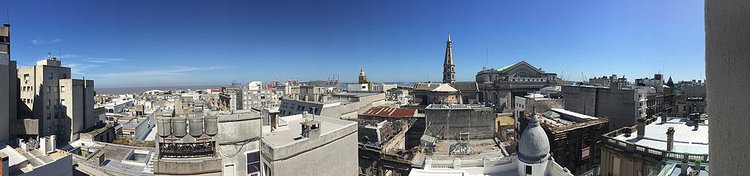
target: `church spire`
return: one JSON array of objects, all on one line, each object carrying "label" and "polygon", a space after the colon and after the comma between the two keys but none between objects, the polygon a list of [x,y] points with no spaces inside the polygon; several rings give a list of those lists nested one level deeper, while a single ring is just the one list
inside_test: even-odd
[{"label": "church spire", "polygon": [[454,83],[455,81],[455,68],[453,56],[452,51],[452,42],[450,37],[450,33],[449,32],[448,37],[448,38],[446,42],[446,48],[443,68],[444,66],[443,77],[443,82],[446,83]]}]

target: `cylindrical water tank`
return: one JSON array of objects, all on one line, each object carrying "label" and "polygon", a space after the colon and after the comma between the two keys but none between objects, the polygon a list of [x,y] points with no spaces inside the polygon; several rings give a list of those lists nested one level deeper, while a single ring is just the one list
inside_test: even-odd
[{"label": "cylindrical water tank", "polygon": [[217,116],[210,116],[210,115],[204,117],[204,123],[205,133],[210,136],[213,136],[217,134],[218,132],[218,120]]},{"label": "cylindrical water tank", "polygon": [[171,121],[171,117],[158,117],[156,118],[157,124],[157,129],[158,127],[157,134],[161,137],[168,137],[170,134],[171,136],[171,127],[172,129]]},{"label": "cylindrical water tank", "polygon": [[200,116],[192,116],[188,119],[189,121],[189,125],[190,135],[194,137],[200,137],[203,133],[203,118]]},{"label": "cylindrical water tank", "polygon": [[176,137],[184,137],[187,133],[187,119],[183,117],[174,117],[173,119],[172,117],[173,129],[173,135]]}]

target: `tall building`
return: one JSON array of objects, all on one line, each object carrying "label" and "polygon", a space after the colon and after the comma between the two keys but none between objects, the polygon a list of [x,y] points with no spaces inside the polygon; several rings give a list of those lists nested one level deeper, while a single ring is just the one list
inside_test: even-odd
[{"label": "tall building", "polygon": [[750,53],[748,49],[750,45],[750,25],[747,25],[750,20],[750,7],[750,1],[742,0],[706,0],[705,4],[706,64],[706,92],[707,112],[711,118],[709,139],[711,143],[710,156],[713,160],[709,163],[710,175],[743,175],[750,172],[750,168],[745,165],[750,157],[750,153],[745,152],[750,146],[750,129],[746,127],[750,122],[745,110],[750,109],[750,103],[746,103],[750,98],[750,92],[747,91],[747,87],[750,83],[748,76],[750,72]]},{"label": "tall building", "polygon": [[450,38],[450,34],[448,35],[448,39],[446,42],[446,48],[443,67],[444,67],[443,74],[443,83],[454,83],[455,81],[455,68],[452,50],[452,42]]},{"label": "tall building", "polygon": [[9,25],[5,24],[0,30],[0,142],[6,141],[10,139],[10,128],[11,120],[15,119],[17,98],[16,70],[15,61],[10,61],[10,44]]},{"label": "tall building", "polygon": [[15,123],[13,134],[21,138],[37,138],[42,136],[57,135],[60,143],[64,143],[77,139],[80,132],[91,127],[86,125],[96,124],[96,118],[93,112],[94,83],[90,80],[71,79],[71,69],[68,67],[63,67],[57,58],[50,56],[40,61],[34,66],[18,69],[18,74],[21,102],[18,108],[18,116]]}]

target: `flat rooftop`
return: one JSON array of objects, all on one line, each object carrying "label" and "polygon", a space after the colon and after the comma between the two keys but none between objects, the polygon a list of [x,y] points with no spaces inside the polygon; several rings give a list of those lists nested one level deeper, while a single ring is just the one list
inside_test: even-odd
[{"label": "flat rooftop", "polygon": [[708,135],[709,130],[708,125],[700,125],[698,129],[694,131],[694,127],[686,124],[688,118],[676,117],[667,117],[667,122],[661,122],[661,117],[650,124],[646,125],[644,137],[638,137],[637,131],[633,131],[629,137],[625,137],[625,134],[620,134],[614,138],[618,140],[631,142],[638,145],[667,151],[667,135],[666,133],[669,127],[673,127],[675,131],[674,136],[674,147],[673,152],[696,154],[708,154],[709,150]]},{"label": "flat rooftop", "polygon": [[464,104],[431,104],[427,106],[426,109],[433,109],[437,110],[442,109],[453,109],[451,110],[460,109],[472,109],[472,107],[468,105]]},{"label": "flat rooftop", "polygon": [[[274,148],[282,147],[303,141],[307,138],[302,138],[301,133],[301,122],[304,122],[303,114],[299,114],[290,116],[280,117],[278,119],[284,122],[278,122],[279,126],[274,132],[263,131],[263,142]],[[320,116],[318,115],[308,114],[308,119],[312,120],[313,119],[320,121],[320,136],[325,135],[349,127],[356,129],[357,123],[353,121],[342,120],[335,118]]]},{"label": "flat rooftop", "polygon": [[380,93],[337,93],[339,94],[334,94],[334,96],[338,96],[353,97],[363,97],[375,95],[382,94]]}]

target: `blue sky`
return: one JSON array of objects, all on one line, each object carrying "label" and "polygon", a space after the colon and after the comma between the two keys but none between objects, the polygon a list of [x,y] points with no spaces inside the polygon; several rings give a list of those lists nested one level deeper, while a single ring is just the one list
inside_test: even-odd
[{"label": "blue sky", "polygon": [[326,79],[330,74],[339,73],[343,81],[356,81],[359,69],[364,67],[369,79],[375,81],[440,81],[442,74],[442,63],[447,33],[451,32],[458,81],[473,81],[476,73],[485,66],[497,67],[523,60],[570,80],[614,74],[624,75],[630,79],[649,76],[660,72],[677,80],[704,79],[705,70],[703,0],[567,1],[451,1],[429,0],[401,1],[181,1],[20,1],[1,1],[8,8],[12,28],[12,58],[22,66],[32,65],[50,52],[63,60],[63,64],[72,67],[76,78],[94,79],[98,87],[117,87],[163,85],[215,85],[238,81],[286,79],[313,80]]}]

